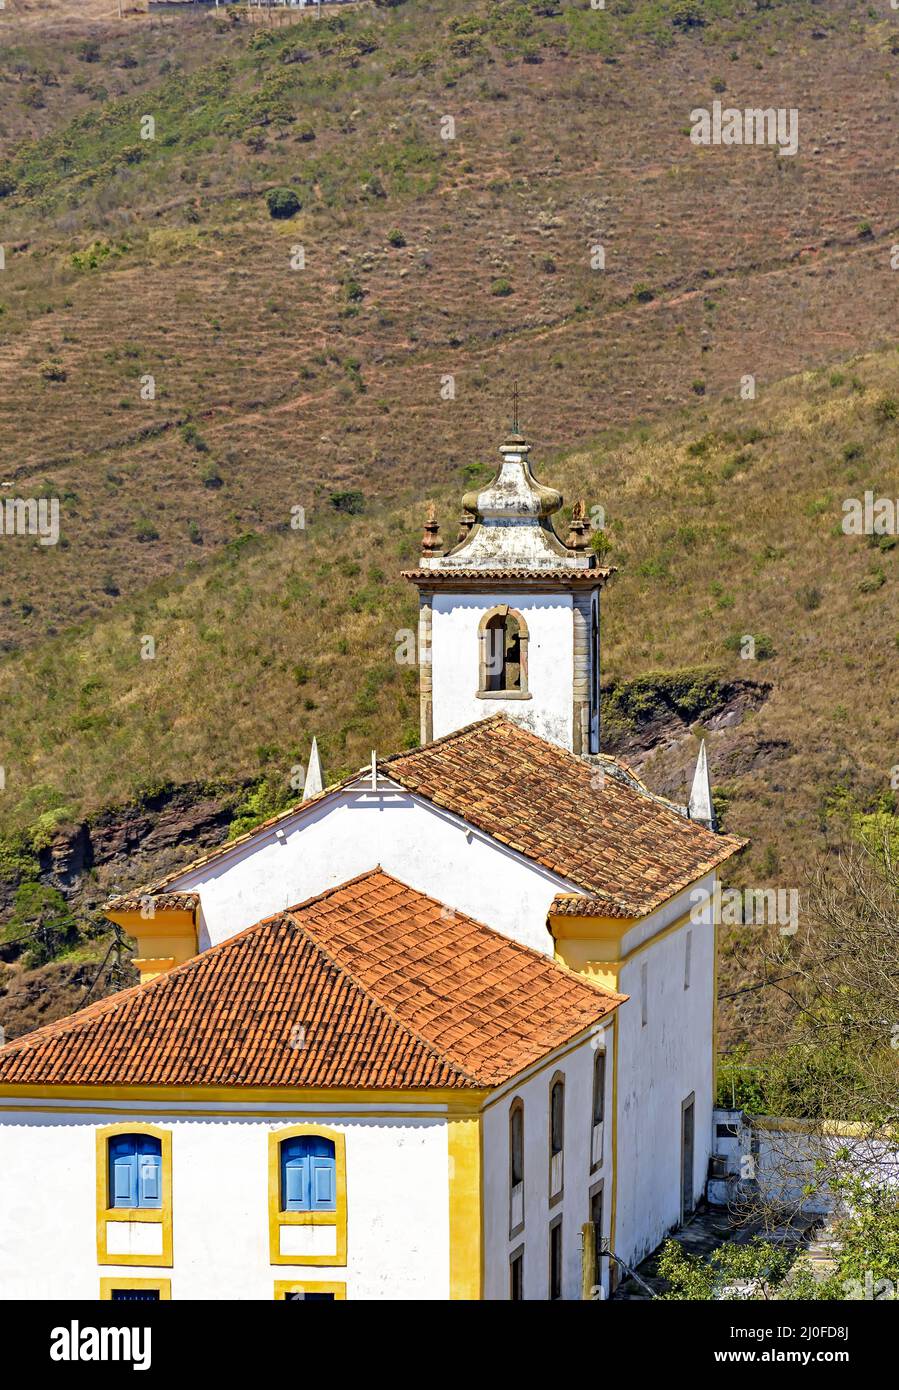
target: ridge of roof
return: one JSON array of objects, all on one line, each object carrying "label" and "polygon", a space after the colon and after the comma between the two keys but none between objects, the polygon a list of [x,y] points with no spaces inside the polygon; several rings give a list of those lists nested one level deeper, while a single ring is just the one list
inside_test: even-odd
[{"label": "ridge of roof", "polygon": [[[747,840],[710,831],[684,816],[676,804],[651,792],[625,762],[607,753],[583,757],[540,737],[500,711],[410,750],[399,751],[377,760],[377,766],[406,790],[446,809],[454,810],[447,798],[430,793],[400,768],[403,763],[424,762],[452,745],[462,747],[499,729],[519,747],[538,752],[543,759],[574,770],[596,768],[595,758],[611,769],[615,782],[628,790],[636,799],[658,807],[660,812],[671,816],[676,832],[708,837],[711,853],[683,875],[671,879],[667,896],[671,896],[746,846]],[[156,896],[166,892],[172,884],[270,831],[273,827],[353,785],[370,768],[368,763],[304,802],[300,801],[240,836],[217,847],[151,885],[122,894],[105,904],[111,911],[124,901]],[[556,866],[528,850],[526,845],[479,820],[476,809],[468,802],[453,812],[497,841],[540,863],[593,897],[609,892],[595,881]],[[608,893],[609,899],[629,914],[641,915],[647,908],[623,893]],[[666,899],[655,897],[656,905]]]},{"label": "ridge of roof", "polygon": [[380,873],[394,882],[400,882],[387,875],[379,865],[360,874],[340,885],[336,885],[319,895],[310,898],[293,908],[285,909],[283,915],[312,942],[315,947],[332,965],[339,972],[347,976],[363,994],[367,997],[400,1028],[411,1036],[438,1060],[449,1067],[473,1086],[479,1085],[478,1079],[444,1054],[432,1042],[425,1038],[400,1017],[390,1006],[380,999],[353,972],[350,966],[338,960],[314,934],[297,914],[306,910],[352,885],[367,880]]}]

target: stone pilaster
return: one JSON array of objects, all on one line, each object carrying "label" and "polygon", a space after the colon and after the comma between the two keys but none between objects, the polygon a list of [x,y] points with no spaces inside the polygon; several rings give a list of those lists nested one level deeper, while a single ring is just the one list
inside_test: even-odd
[{"label": "stone pilaster", "polygon": [[418,649],[420,701],[420,739],[422,744],[430,743],[433,736],[432,654],[432,590],[421,589],[419,595],[419,616]]}]

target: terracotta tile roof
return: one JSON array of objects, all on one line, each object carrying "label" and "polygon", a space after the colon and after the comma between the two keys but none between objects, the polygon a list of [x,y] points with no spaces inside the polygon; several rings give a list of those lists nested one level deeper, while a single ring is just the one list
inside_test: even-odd
[{"label": "terracotta tile roof", "polygon": [[627,918],[631,915],[612,899],[598,896],[563,894],[557,894],[553,900],[549,910],[552,915],[577,916],[594,916]]},{"label": "terracotta tile roof", "polygon": [[668,804],[615,775],[597,776],[597,766],[527,731],[504,715],[495,715],[414,751],[391,756],[381,764],[384,774],[563,877],[590,896],[604,899],[627,915],[644,915],[742,848],[745,841],[713,833],[682,816]]},{"label": "terracotta tile roof", "polygon": [[142,892],[138,891],[129,892],[112,899],[105,905],[108,910],[121,912],[132,911],[147,911],[150,906],[154,912],[173,911],[194,911],[199,902],[199,894],[195,892]]},{"label": "terracotta tile roof", "polygon": [[624,999],[375,869],[302,905],[277,914],[153,980],[99,1001],[79,1013],[6,1044],[0,1051],[0,1083],[53,1085],[473,1088],[496,1086],[611,1013]]}]

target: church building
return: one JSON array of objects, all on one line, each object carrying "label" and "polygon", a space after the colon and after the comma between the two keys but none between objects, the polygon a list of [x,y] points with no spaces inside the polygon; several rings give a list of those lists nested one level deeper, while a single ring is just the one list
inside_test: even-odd
[{"label": "church building", "polygon": [[380,758],[330,787],[311,776],[300,804],[161,880],[114,898],[105,913],[136,940],[140,983],[0,1048],[0,1298],[569,1300],[610,1297],[618,1280],[690,1213],[703,1192],[712,1144],[716,998],[716,926],[695,904],[712,898],[718,869],[742,844],[715,831],[704,750],[689,808],[655,795],[623,763],[600,752],[600,597],[612,571],[599,565],[580,503],[563,542],[552,524],[563,498],[533,476],[526,441],[515,432],[502,446],[496,477],[466,498],[458,540],[447,550],[431,513],[417,567],[405,575],[419,594],[420,747]]}]

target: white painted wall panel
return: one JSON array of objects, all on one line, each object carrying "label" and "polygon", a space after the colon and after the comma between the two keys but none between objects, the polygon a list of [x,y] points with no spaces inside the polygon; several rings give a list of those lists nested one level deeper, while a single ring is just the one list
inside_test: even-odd
[{"label": "white painted wall panel", "polygon": [[202,905],[201,948],[221,941],[275,912],[301,902],[378,865],[399,880],[544,953],[553,953],[553,941],[545,922],[549,904],[566,882],[488,838],[470,831],[465,823],[408,794],[386,792],[337,794],[282,824],[283,842],[270,832],[178,880],[178,887],[199,891]]},{"label": "white painted wall panel", "polygon": [[[622,967],[619,988],[632,999],[619,1010],[618,1167],[616,1252],[631,1265],[651,1251],[679,1221],[681,1195],[681,1102],[695,1092],[694,1196],[697,1201],[703,1192],[712,1138],[713,1030],[713,927],[687,923],[638,953]],[[687,929],[692,931],[690,989],[684,990],[684,963]],[[641,983],[646,966],[646,1026],[642,1026]],[[690,906],[684,898],[681,911]]]},{"label": "white painted wall panel", "polygon": [[448,1149],[446,1123],[439,1115],[425,1118],[322,1118],[322,1123],[346,1134],[348,1229],[347,1267],[269,1265],[267,1144],[269,1130],[316,1117],[297,1111],[279,1120],[145,1116],[172,1129],[174,1268],[97,1266],[95,1131],[111,1117],[73,1117],[20,1112],[4,1115],[0,1134],[0,1299],[98,1298],[100,1277],[172,1277],[172,1298],[273,1299],[275,1280],[346,1281],[348,1299],[447,1299],[449,1290]]},{"label": "white painted wall panel", "polygon": [[[570,749],[573,744],[573,612],[571,594],[508,593],[470,594],[435,593],[432,604],[433,735],[434,739],[501,711],[544,738]],[[479,660],[478,629],[483,614],[504,603],[522,614],[529,630],[528,659],[530,700],[478,699]]]},{"label": "white painted wall panel", "polygon": [[[601,1180],[604,1184],[603,1233],[608,1236],[611,1198],[611,1163],[607,1144],[601,1169],[591,1173],[592,1098],[595,1049],[589,1038],[558,1060],[550,1063],[518,1087],[504,1088],[501,1096],[488,1106],[484,1114],[485,1266],[485,1298],[506,1301],[509,1297],[509,1255],[523,1244],[525,1300],[546,1300],[549,1288],[549,1226],[560,1213],[563,1219],[563,1299],[576,1301],[581,1295],[581,1226],[590,1219],[589,1190]],[[563,1199],[556,1205],[549,1205],[549,1098],[551,1082],[557,1071],[564,1073],[566,1086]],[[509,1142],[510,1105],[519,1097],[524,1102],[524,1192],[525,1230],[510,1239]],[[608,1025],[596,1034],[606,1049],[606,1115],[612,1115],[612,1029]],[[604,1282],[607,1289],[607,1261]]]}]

